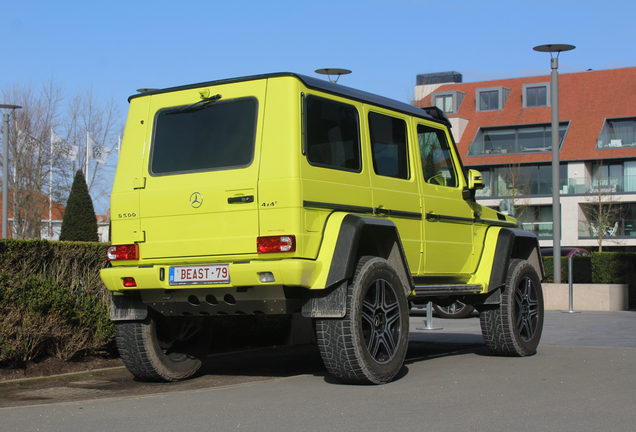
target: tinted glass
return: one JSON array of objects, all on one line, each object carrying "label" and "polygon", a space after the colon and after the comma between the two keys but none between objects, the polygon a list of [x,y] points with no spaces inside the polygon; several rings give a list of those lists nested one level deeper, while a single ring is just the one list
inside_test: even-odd
[{"label": "tinted glass", "polygon": [[375,173],[382,176],[393,177],[403,179],[409,178],[408,167],[407,144],[406,135],[407,133],[406,124],[403,120],[372,112],[369,115],[369,123],[373,164]]},{"label": "tinted glass", "polygon": [[252,98],[215,102],[202,109],[191,111],[179,111],[182,107],[160,110],[156,116],[154,135],[150,165],[150,172],[155,175],[246,167],[253,161],[256,126],[257,100]]},{"label": "tinted glass", "polygon": [[424,180],[428,183],[451,187],[455,187],[457,184],[451,156],[444,131],[419,124],[417,129]]},{"label": "tinted glass", "polygon": [[315,97],[306,97],[306,121],[305,142],[307,158],[312,165],[342,170],[361,171],[361,164],[359,140],[359,125],[357,111],[353,106]]}]

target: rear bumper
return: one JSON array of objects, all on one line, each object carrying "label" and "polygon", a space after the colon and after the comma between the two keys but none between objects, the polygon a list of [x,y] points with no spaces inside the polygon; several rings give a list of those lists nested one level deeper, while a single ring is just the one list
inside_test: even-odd
[{"label": "rear bumper", "polygon": [[[109,291],[119,292],[149,290],[186,290],[191,291],[216,289],[221,290],[230,288],[249,287],[283,286],[309,288],[325,288],[314,286],[322,267],[321,263],[317,261],[296,259],[288,259],[284,260],[257,261],[229,263],[230,283],[190,285],[171,285],[168,281],[169,265],[123,266],[112,267],[101,270],[100,275],[104,283]],[[260,279],[262,273],[271,273],[275,281],[263,283]],[[136,287],[124,287],[124,278],[134,278]]]}]

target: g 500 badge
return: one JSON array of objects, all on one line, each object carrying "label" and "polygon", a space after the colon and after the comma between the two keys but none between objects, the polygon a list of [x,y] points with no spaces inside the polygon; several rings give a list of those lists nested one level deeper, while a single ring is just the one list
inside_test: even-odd
[{"label": "g 500 badge", "polygon": [[137,216],[137,213],[135,212],[131,212],[133,213],[126,213],[118,214],[118,218],[132,218]]}]

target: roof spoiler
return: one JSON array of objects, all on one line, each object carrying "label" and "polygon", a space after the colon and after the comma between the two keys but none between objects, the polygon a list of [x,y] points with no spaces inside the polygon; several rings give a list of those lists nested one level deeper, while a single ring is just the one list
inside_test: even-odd
[{"label": "roof spoiler", "polygon": [[440,109],[440,108],[436,106],[433,106],[429,107],[423,107],[422,109],[429,115],[435,119],[440,121],[444,123],[450,128],[452,128],[452,126],[449,119],[445,113],[445,112]]}]

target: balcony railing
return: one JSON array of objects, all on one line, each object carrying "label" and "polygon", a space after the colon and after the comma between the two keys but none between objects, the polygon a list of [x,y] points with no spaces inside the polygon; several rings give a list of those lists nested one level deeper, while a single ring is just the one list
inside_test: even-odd
[{"label": "balcony railing", "polygon": [[[567,180],[567,184],[562,178],[560,185],[560,195],[575,194],[590,194],[594,195],[615,193],[636,192],[636,175],[631,176],[626,175],[618,177],[607,177],[599,180],[588,178],[571,178]],[[533,196],[552,195],[552,181],[538,181],[520,185],[514,188],[514,195],[519,198]],[[492,188],[488,184],[484,189],[476,191],[476,198],[502,197],[508,197],[512,196],[513,188],[509,182],[499,181],[493,181]]]},{"label": "balcony railing", "polygon": [[624,237],[636,237],[636,220],[630,219],[613,220],[601,230],[598,223],[587,221],[579,221],[578,228],[579,234],[579,238],[599,238],[602,231],[603,238]]},{"label": "balcony railing", "polygon": [[537,237],[542,238],[553,238],[553,222],[522,222],[523,229],[533,232]]},{"label": "balcony railing", "polygon": [[636,192],[636,175],[623,175],[625,176],[609,177],[605,177],[600,179],[586,178],[568,179],[568,188],[566,193],[573,194],[600,194],[631,192]]},{"label": "balcony railing", "polygon": [[626,147],[636,147],[636,133],[627,132],[622,134],[618,136],[614,133],[611,134],[605,133],[598,136],[597,144],[596,149],[608,149]]}]

